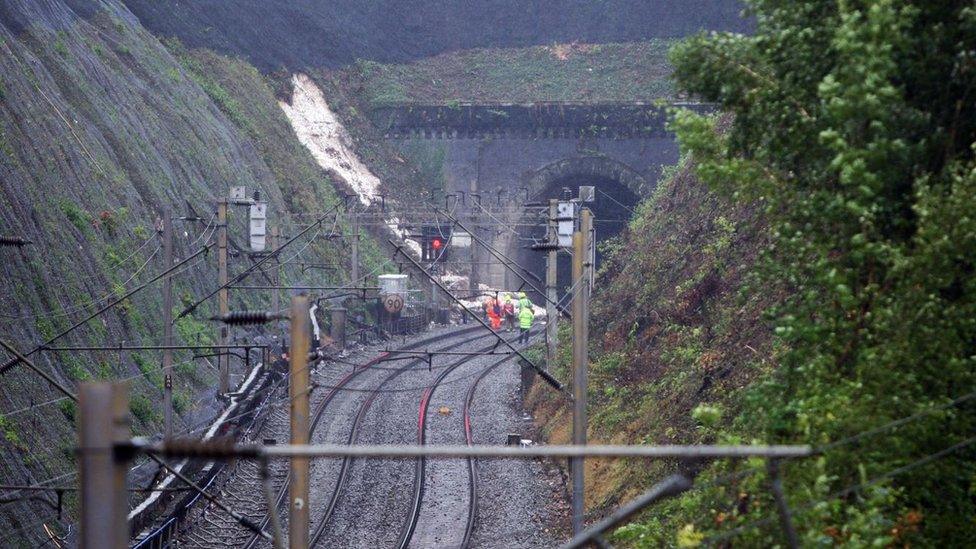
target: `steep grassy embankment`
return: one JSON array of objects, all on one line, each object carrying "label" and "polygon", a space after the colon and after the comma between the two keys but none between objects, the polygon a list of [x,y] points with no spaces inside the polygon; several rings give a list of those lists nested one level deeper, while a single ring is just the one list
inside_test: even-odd
[{"label": "steep grassy embankment", "polygon": [[667,58],[670,40],[659,39],[641,42],[598,44],[561,44],[520,48],[475,49],[446,53],[407,64],[383,64],[362,60],[345,70],[361,80],[370,105],[374,107],[392,104],[417,103],[425,104],[478,103],[527,103],[545,101],[619,102],[665,100],[674,94],[669,78],[671,71]]},{"label": "steep grassy embankment", "polygon": [[557,4],[544,0],[383,0],[364,2],[360,0],[248,0],[244,1],[202,0],[191,2],[172,0],[124,0],[125,4],[158,36],[176,36],[191,47],[204,47],[246,58],[265,72],[285,68],[292,72],[346,65],[360,59],[388,62],[403,62],[451,51],[483,47],[493,48],[516,47],[578,41],[592,43],[634,41],[685,36],[703,29],[743,31],[751,25],[740,17],[741,3],[736,1],[674,0],[639,1],[631,0],[568,0]]},{"label": "steep grassy embankment", "polygon": [[[767,241],[763,220],[755,208],[736,205],[710,192],[685,166],[663,181],[652,197],[642,204],[622,237],[610,245],[592,300],[590,389],[590,442],[666,444],[715,443],[716,428],[735,416],[742,389],[762,371],[770,367],[772,330],[762,319],[764,310],[778,299],[776,288],[748,292],[751,271]],[[675,469],[675,463],[628,460],[606,461],[591,460],[587,464],[587,512],[603,512],[633,497]],[[536,383],[527,401],[550,443],[564,443],[569,440],[570,410],[544,387]],[[567,327],[563,325],[559,358],[551,367],[560,379],[567,380],[571,354]],[[660,542],[673,542],[674,531],[666,531]]]},{"label": "steep grassy embankment", "polygon": [[[73,324],[112,299],[163,270],[154,223],[164,204],[184,216],[188,203],[205,221],[177,224],[177,258],[186,257],[213,233],[213,201],[233,184],[260,190],[270,205],[271,219],[288,233],[308,220],[288,215],[324,211],[338,201],[329,178],[296,140],[265,79],[244,62],[175,47],[176,58],[117,1],[79,0],[38,3],[26,0],[0,5],[0,233],[27,237],[34,244],[21,250],[2,248],[2,338],[25,350]],[[73,485],[74,406],[21,366],[4,375],[0,389],[0,477],[13,484]],[[133,431],[150,435],[160,431],[162,378],[156,353],[98,353],[34,354],[37,365],[71,388],[88,379],[130,379]],[[160,344],[161,292],[156,284],[57,342],[61,345]],[[51,493],[0,508],[0,546],[33,546],[45,539],[43,522],[60,532],[75,518],[75,497],[67,494],[64,520],[56,519]],[[206,363],[178,353],[175,381],[179,431],[213,416],[214,370]],[[215,286],[214,254],[199,259],[175,278],[178,309]],[[213,313],[208,303],[192,317],[176,324],[178,341],[209,342],[216,328],[202,319]],[[307,248],[316,263],[338,264],[347,260],[332,245],[321,239]],[[232,293],[232,308],[266,306],[267,297]],[[231,234],[235,243],[246,246],[242,211],[232,211]],[[249,262],[243,254],[232,258],[232,273],[243,269]]]}]

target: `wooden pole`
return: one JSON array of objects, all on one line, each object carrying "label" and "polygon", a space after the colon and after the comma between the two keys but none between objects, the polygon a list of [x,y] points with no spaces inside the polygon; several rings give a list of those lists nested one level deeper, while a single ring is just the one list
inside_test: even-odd
[{"label": "wooden pole", "polygon": [[[308,361],[310,328],[309,301],[308,296],[293,296],[291,304],[290,384],[289,391],[291,407],[291,444],[308,444],[310,407],[309,398],[309,377]],[[309,459],[305,457],[293,457],[291,461],[291,472],[289,484],[290,503],[289,508],[289,541],[291,549],[307,549],[309,541]]]},{"label": "wooden pole", "polygon": [[[591,211],[583,208],[580,213],[580,229],[573,234],[573,256],[572,260],[573,318],[573,423],[572,436],[574,445],[585,446],[587,437],[586,395],[587,389],[588,357],[587,352],[588,344],[589,286],[587,268],[589,253],[589,237],[592,227]],[[580,456],[571,459],[572,480],[572,512],[573,534],[577,535],[583,532],[585,507],[584,502],[584,460]]]},{"label": "wooden pole", "polygon": [[100,382],[81,384],[79,392],[79,457],[78,461],[81,496],[81,535],[80,546],[84,549],[125,549],[128,543],[128,529],[126,519],[128,504],[126,482],[127,462],[117,458],[113,450],[115,444],[127,441],[129,437],[127,392],[124,385]]}]

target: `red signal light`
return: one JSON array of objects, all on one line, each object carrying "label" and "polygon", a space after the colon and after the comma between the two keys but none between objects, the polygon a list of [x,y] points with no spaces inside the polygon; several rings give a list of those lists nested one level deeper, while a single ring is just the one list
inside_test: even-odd
[{"label": "red signal light", "polygon": [[443,245],[442,240],[438,238],[434,238],[431,243],[431,244],[434,249],[435,250],[439,250],[442,246]]}]

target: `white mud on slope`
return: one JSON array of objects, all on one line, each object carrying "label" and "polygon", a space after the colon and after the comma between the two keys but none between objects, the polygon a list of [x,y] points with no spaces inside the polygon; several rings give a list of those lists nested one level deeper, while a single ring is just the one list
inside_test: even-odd
[{"label": "white mud on slope", "polygon": [[279,105],[289,119],[298,138],[309,150],[322,168],[336,174],[353,190],[364,205],[369,205],[379,190],[380,180],[362,162],[355,153],[352,138],[328,104],[320,88],[306,74],[295,74],[293,78],[293,94],[291,104],[280,100]]},{"label": "white mud on slope", "polygon": [[[362,204],[369,206],[379,193],[381,182],[357,156],[351,136],[330,107],[321,90],[309,76],[300,73],[293,76],[293,92],[291,103],[279,101],[279,105],[289,120],[298,139],[311,153],[319,165],[342,180],[355,193]],[[406,232],[399,227],[399,219],[388,219],[388,228],[400,238],[415,257],[419,257],[421,251],[419,243],[406,237]]]}]

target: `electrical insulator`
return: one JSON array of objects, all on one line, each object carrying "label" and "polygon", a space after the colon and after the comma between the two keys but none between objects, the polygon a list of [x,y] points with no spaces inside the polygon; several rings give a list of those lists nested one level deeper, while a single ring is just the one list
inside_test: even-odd
[{"label": "electrical insulator", "polygon": [[280,318],[280,315],[263,311],[235,311],[227,314],[226,316],[212,318],[215,320],[221,321],[229,325],[249,325],[266,323]]},{"label": "electrical insulator", "polygon": [[24,246],[31,243],[31,242],[20,237],[12,236],[0,236],[0,246],[15,246],[19,247]]}]

